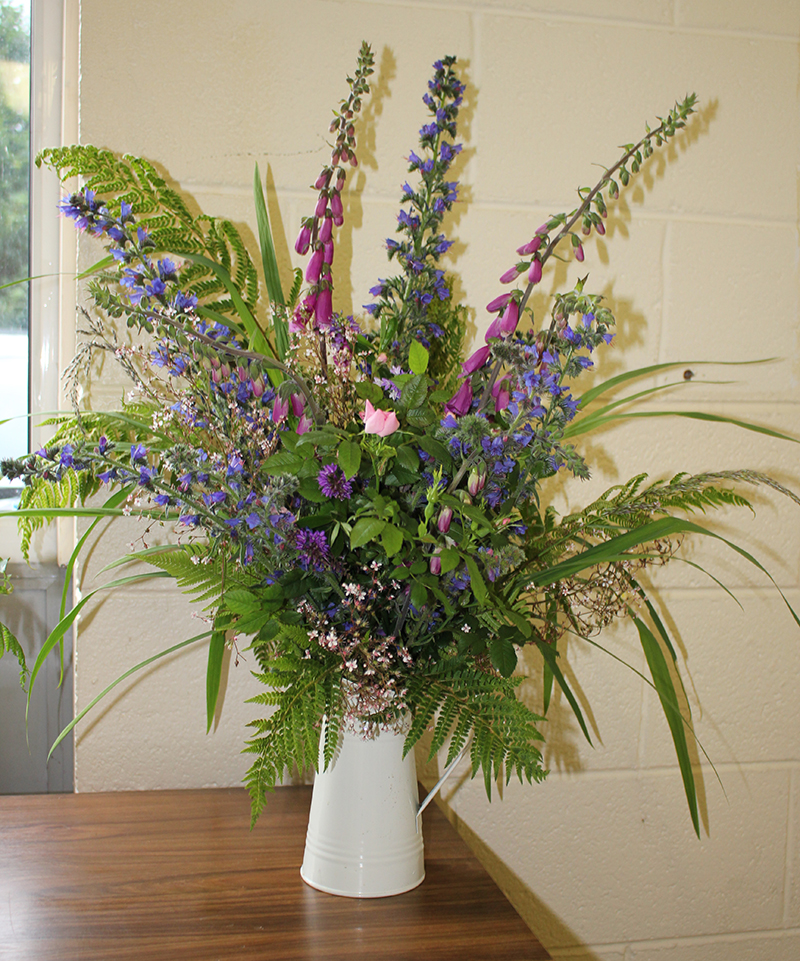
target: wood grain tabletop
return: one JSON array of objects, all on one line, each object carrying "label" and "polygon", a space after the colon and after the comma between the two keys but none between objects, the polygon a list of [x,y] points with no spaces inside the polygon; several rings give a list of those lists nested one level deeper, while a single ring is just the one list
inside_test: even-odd
[{"label": "wood grain tabletop", "polygon": [[331,896],[309,888],[299,878],[310,799],[310,787],[289,787],[276,790],[254,830],[249,828],[249,799],[243,789],[0,796],[0,960],[11,961],[224,961],[231,959],[343,961],[516,961],[549,956],[434,804],[424,812],[426,879],[416,890],[394,897],[362,900]]}]

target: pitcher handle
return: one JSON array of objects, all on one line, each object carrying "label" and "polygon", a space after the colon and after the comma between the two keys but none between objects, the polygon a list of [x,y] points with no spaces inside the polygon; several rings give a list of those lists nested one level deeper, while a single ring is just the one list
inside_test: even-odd
[{"label": "pitcher handle", "polygon": [[419,820],[423,812],[433,799],[445,782],[453,770],[460,761],[471,743],[472,737],[470,736],[456,756],[445,769],[438,781],[419,805],[416,816],[416,825],[418,831],[419,829]]}]

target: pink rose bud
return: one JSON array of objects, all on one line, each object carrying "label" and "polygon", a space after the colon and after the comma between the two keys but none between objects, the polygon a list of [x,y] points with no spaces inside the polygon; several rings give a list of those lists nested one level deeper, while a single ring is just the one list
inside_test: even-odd
[{"label": "pink rose bud", "polygon": [[512,295],[511,293],[507,293],[500,295],[491,301],[486,308],[488,312],[495,313],[503,310],[511,299]]},{"label": "pink rose bud", "polygon": [[517,253],[521,256],[528,256],[537,252],[541,244],[541,237],[537,235],[530,241],[526,244],[518,248],[517,249]]},{"label": "pink rose bud", "polygon": [[466,376],[470,375],[485,365],[490,353],[490,348],[488,345],[478,349],[463,363],[461,376]]},{"label": "pink rose bud", "polygon": [[323,261],[323,248],[321,247],[314,251],[309,261],[306,271],[305,278],[307,283],[312,284],[318,283]]},{"label": "pink rose bud", "polygon": [[574,249],[575,255],[576,260],[580,262],[584,262],[584,250],[582,245],[578,244]]},{"label": "pink rose bud", "polygon": [[303,226],[296,240],[295,247],[296,252],[301,255],[305,255],[309,248],[311,236],[311,231],[309,226]]},{"label": "pink rose bud", "polygon": [[541,261],[535,257],[531,264],[528,276],[529,282],[532,284],[536,284],[540,282],[542,277],[542,266]]},{"label": "pink rose bud", "polygon": [[499,279],[502,284],[513,282],[519,275],[520,271],[516,265],[504,272]]},{"label": "pink rose bud", "polygon": [[318,218],[323,217],[327,209],[327,196],[325,192],[321,192],[315,208],[314,216]]},{"label": "pink rose bud", "polygon": [[471,381],[467,378],[453,397],[444,406],[445,410],[457,416],[462,416],[468,413],[471,407],[473,396]]},{"label": "pink rose bud", "polygon": [[437,528],[440,533],[446,534],[449,530],[451,525],[453,514],[453,510],[448,507],[444,507],[439,515],[437,522]]},{"label": "pink rose bud", "polygon": [[441,573],[441,559],[437,554],[433,554],[430,558],[430,573],[438,577]]},{"label": "pink rose bud", "polygon": [[515,333],[519,319],[519,305],[516,300],[512,300],[508,305],[500,320],[500,326],[501,336],[505,336]]},{"label": "pink rose bud", "polygon": [[343,212],[343,207],[340,194],[338,192],[334,192],[331,197],[330,205],[333,216],[338,217],[342,216]]},{"label": "pink rose bud", "polygon": [[298,417],[302,416],[305,406],[305,398],[301,395],[292,393],[290,397],[290,401],[293,414]]},{"label": "pink rose bud", "polygon": [[395,432],[399,427],[398,419],[393,411],[386,411],[374,408],[369,400],[365,401],[365,410],[363,414],[364,420],[364,427],[365,433],[377,435],[383,437],[387,436]]},{"label": "pink rose bud", "polygon": [[325,217],[322,222],[319,232],[319,240],[324,243],[328,242],[330,239],[332,234],[333,220],[329,217]]}]

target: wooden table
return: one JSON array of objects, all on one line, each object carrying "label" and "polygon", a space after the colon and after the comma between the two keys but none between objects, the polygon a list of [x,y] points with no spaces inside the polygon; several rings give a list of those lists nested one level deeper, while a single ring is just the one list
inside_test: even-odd
[{"label": "wooden table", "polygon": [[299,877],[311,789],[290,787],[276,790],[254,831],[249,831],[249,799],[242,789],[0,797],[0,960],[9,961],[223,961],[230,959],[349,961],[462,961],[546,959],[548,955],[434,804],[424,814],[427,879],[415,890],[396,897],[362,900],[329,896],[307,887]]}]

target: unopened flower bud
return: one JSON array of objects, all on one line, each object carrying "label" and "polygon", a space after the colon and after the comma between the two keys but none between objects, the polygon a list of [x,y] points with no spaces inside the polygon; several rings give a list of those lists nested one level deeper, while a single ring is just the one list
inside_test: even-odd
[{"label": "unopened flower bud", "polygon": [[484,488],[486,480],[486,470],[472,469],[468,478],[467,488],[470,495],[474,497]]},{"label": "unopened flower bud", "polygon": [[598,234],[605,235],[605,227],[601,220],[595,224],[595,228]]},{"label": "unopened flower bud", "polygon": [[315,182],[314,187],[316,189],[321,190],[327,187],[332,173],[331,168],[324,168],[320,175]]},{"label": "unopened flower bud", "polygon": [[341,197],[339,193],[334,191],[330,199],[330,205],[331,211],[334,217],[342,216],[343,212],[343,207]]},{"label": "unopened flower bud", "polygon": [[441,573],[441,560],[437,553],[430,556],[430,573],[438,577]]},{"label": "unopened flower bud", "polygon": [[541,244],[541,236],[537,235],[530,241],[526,244],[518,248],[517,247],[517,252],[521,257],[529,256],[537,252]]},{"label": "unopened flower bud", "polygon": [[582,262],[584,261],[584,250],[582,245],[578,244],[575,248],[575,257],[577,261]]},{"label": "unopened flower bud", "polygon": [[330,240],[332,233],[333,221],[331,217],[325,217],[322,222],[319,232],[319,240],[325,243]]},{"label": "unopened flower bud", "polygon": [[516,265],[504,272],[499,279],[501,283],[511,283],[518,277],[520,272]]},{"label": "unopened flower bud", "polygon": [[311,229],[308,225],[302,227],[295,244],[295,249],[298,254],[305,255],[309,248],[311,236]]},{"label": "unopened flower bud", "polygon": [[315,208],[314,216],[317,218],[322,218],[326,211],[328,202],[326,192],[321,192]]},{"label": "unopened flower bud", "polygon": [[536,284],[540,282],[542,277],[542,264],[538,257],[535,257],[531,264],[528,276],[529,283]]},{"label": "unopened flower bud", "polygon": [[307,283],[312,284],[318,283],[323,261],[323,247],[318,247],[311,256],[306,271],[305,278]]},{"label": "unopened flower bud", "polygon": [[486,310],[491,313],[495,313],[504,309],[508,304],[512,297],[512,293],[505,293],[495,298],[487,304]]},{"label": "unopened flower bud", "polygon": [[444,507],[440,513],[437,522],[437,528],[439,532],[445,534],[449,531],[453,515],[453,510],[448,507]]}]

